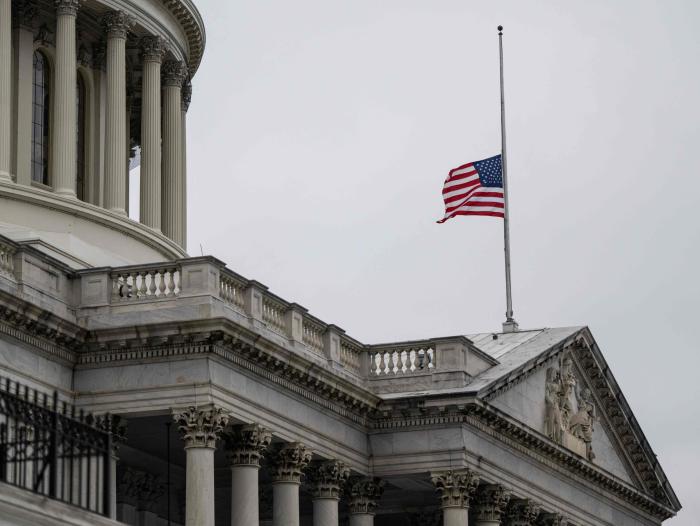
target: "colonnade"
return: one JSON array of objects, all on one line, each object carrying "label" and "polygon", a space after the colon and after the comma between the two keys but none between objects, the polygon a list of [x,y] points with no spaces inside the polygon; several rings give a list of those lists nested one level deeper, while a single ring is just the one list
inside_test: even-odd
[{"label": "colonnade", "polygon": [[[177,60],[166,60],[167,43],[159,36],[146,36],[139,41],[143,71],[141,123],[141,146],[142,152],[140,221],[150,228],[161,232],[181,246],[186,246],[186,168],[185,137],[186,113],[191,95],[186,64]],[[50,185],[54,193],[70,199],[77,199],[78,157],[76,136],[77,122],[76,95],[77,64],[76,41],[76,22],[83,0],[56,0],[55,53],[53,68],[51,111]],[[129,130],[127,100],[126,49],[127,37],[133,26],[132,17],[123,11],[112,11],[102,18],[106,42],[105,59],[104,142],[103,187],[99,201],[107,209],[119,215],[127,215]],[[13,178],[13,134],[17,135],[15,150],[22,153],[22,159],[16,156],[16,183],[30,185],[29,166],[31,159],[31,131],[18,136],[18,128],[31,130],[31,122],[13,124],[13,115],[23,115],[23,119],[31,119],[31,94],[27,103],[25,96],[15,98],[23,101],[22,112],[12,106],[12,0],[0,0],[0,181],[10,182]],[[24,28],[29,34],[29,42],[18,39],[18,45],[25,45],[24,62],[31,60],[34,40],[30,29]],[[17,90],[31,93],[31,79],[23,69],[22,84]],[[20,18],[26,16],[26,6],[17,4],[24,12]]]}]

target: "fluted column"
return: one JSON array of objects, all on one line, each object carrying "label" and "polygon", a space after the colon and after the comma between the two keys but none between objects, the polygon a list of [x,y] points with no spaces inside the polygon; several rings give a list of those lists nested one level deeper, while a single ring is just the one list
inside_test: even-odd
[{"label": "fluted column", "polygon": [[104,207],[117,213],[126,215],[126,174],[127,170],[125,153],[127,149],[126,138],[126,67],[125,50],[127,33],[131,25],[131,19],[125,12],[115,11],[105,16],[104,23],[107,32],[106,71],[107,88],[106,93],[105,159],[105,188]]},{"label": "fluted column", "polygon": [[299,526],[300,519],[299,510],[299,489],[303,469],[307,466],[313,454],[301,443],[289,443],[277,450],[272,459],[273,463],[272,474],[273,496],[273,526]]},{"label": "fluted column", "polygon": [[162,217],[161,228],[163,233],[169,238],[182,246],[184,238],[183,229],[183,211],[182,206],[184,189],[182,173],[182,110],[181,89],[185,76],[185,69],[182,63],[178,61],[167,61],[162,68],[163,96],[162,186]]},{"label": "fluted column", "polygon": [[536,503],[529,499],[517,499],[515,498],[510,500],[506,513],[506,522],[507,526],[534,526],[535,522],[541,511],[541,507]]},{"label": "fluted column", "polygon": [[165,52],[164,41],[159,37],[147,37],[142,40],[143,73],[142,90],[141,126],[140,205],[140,222],[159,231],[161,227],[161,96],[161,63]]},{"label": "fluted column", "polygon": [[11,181],[10,171],[11,163],[11,78],[12,73],[11,50],[11,35],[12,29],[11,18],[11,0],[0,0],[0,180]]},{"label": "fluted column", "polygon": [[488,484],[478,488],[475,505],[475,522],[476,526],[500,526],[502,517],[505,514],[506,508],[510,498],[510,494],[502,486],[495,484]]},{"label": "fluted column", "polygon": [[182,119],[181,129],[182,141],[181,151],[182,155],[181,163],[182,169],[181,175],[182,181],[182,190],[181,203],[182,215],[181,219],[182,239],[181,245],[183,249],[187,249],[187,127],[186,123],[187,117],[187,112],[191,101],[192,87],[189,77],[183,84],[182,93],[181,115]]},{"label": "fluted column", "polygon": [[468,513],[470,501],[478,486],[479,478],[475,473],[467,469],[456,471],[448,471],[431,473],[431,481],[435,486],[440,498],[443,515],[443,526],[466,526],[468,523]]},{"label": "fluted column", "polygon": [[376,478],[364,478],[362,479],[354,480],[350,483],[348,491],[349,495],[348,504],[350,516],[349,521],[349,526],[373,526],[375,513],[380,498],[383,492],[384,482]]},{"label": "fluted column", "polygon": [[77,127],[76,86],[77,65],[76,58],[76,16],[82,0],[55,0],[57,17],[56,26],[56,47],[54,81],[53,122],[51,138],[51,156],[52,182],[55,193],[70,197],[76,197],[77,165],[77,154],[76,131]]},{"label": "fluted column", "polygon": [[310,470],[313,511],[313,526],[338,526],[338,505],[340,498],[341,489],[347,481],[350,475],[350,469],[342,462],[338,460],[329,460],[321,463]]},{"label": "fluted column", "polygon": [[260,460],[264,452],[270,444],[272,437],[271,432],[256,424],[234,426],[225,432],[223,436],[225,442],[232,473],[231,526],[250,526],[259,524],[259,478]]},{"label": "fluted column", "polygon": [[185,526],[215,526],[214,475],[214,454],[217,439],[228,421],[228,417],[220,408],[200,409],[192,406],[185,411],[178,413],[174,417],[185,443],[186,457],[186,513]]}]

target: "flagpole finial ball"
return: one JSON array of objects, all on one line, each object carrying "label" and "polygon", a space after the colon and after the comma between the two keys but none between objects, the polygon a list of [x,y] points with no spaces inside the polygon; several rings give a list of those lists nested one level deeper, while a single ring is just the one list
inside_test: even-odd
[{"label": "flagpole finial ball", "polygon": [[502,24],[501,26],[500,24],[497,29],[498,29],[500,35],[501,33],[502,35],[503,28]]}]

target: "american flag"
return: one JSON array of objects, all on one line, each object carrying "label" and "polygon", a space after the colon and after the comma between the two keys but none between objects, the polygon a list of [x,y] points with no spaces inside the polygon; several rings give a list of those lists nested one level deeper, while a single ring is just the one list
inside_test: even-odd
[{"label": "american flag", "polygon": [[443,191],[443,197],[445,205],[445,217],[437,222],[442,223],[453,217],[461,215],[474,215],[498,217],[504,218],[504,198],[501,155],[465,164],[451,170],[444,184]]}]

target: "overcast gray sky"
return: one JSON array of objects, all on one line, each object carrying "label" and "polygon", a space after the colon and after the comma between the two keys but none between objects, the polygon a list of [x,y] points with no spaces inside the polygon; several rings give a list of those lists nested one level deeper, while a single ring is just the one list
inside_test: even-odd
[{"label": "overcast gray sky", "polygon": [[267,284],[271,290],[368,343],[498,330],[505,310],[501,220],[490,218],[461,218],[439,226],[434,221],[442,216],[441,186],[449,168],[495,154],[500,150],[496,25],[504,24],[515,315],[522,327],[589,325],[685,508],[671,526],[696,525],[700,511],[700,423],[697,344],[700,169],[699,1],[483,1],[197,0],[207,28],[207,48],[197,76],[189,116],[189,252],[214,254],[239,273]]}]

